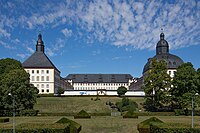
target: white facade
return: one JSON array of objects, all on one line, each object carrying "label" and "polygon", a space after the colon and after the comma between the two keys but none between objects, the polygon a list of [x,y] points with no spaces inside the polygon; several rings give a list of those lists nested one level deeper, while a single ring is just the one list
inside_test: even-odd
[{"label": "white facade", "polygon": [[127,88],[128,91],[129,89],[130,84],[134,81],[133,80],[129,80],[129,82],[127,83],[72,83],[72,81],[68,81],[74,88],[74,90],[97,90],[101,89],[110,90],[116,90],[120,87],[123,86]]},{"label": "white facade", "polygon": [[[98,91],[86,90],[88,91],[82,90],[84,91],[78,90],[80,91],[76,91],[70,90],[72,91],[65,91],[63,95],[70,96],[74,96],[78,95],[76,96],[81,95],[97,95],[97,92],[99,95]],[[124,94],[127,96],[145,96],[145,95],[144,91],[135,91],[137,92],[133,91],[128,91]],[[117,96],[117,94],[118,96],[117,91],[108,91],[110,90],[106,91],[103,93],[102,94],[102,95]]]},{"label": "white facade", "polygon": [[54,90],[56,82],[55,84],[55,71],[54,69],[40,68],[25,68],[25,71],[30,74],[30,83],[34,85],[34,86],[38,88],[39,92],[39,94],[45,94],[54,93],[55,90]]},{"label": "white facade", "polygon": [[168,73],[172,79],[173,78],[175,74],[175,72],[178,70],[174,69],[168,69],[167,71],[167,75]]}]

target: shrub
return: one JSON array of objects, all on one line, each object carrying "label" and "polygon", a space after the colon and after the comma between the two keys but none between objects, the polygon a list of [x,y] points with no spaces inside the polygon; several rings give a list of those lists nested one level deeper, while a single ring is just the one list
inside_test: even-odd
[{"label": "shrub", "polygon": [[2,123],[9,122],[9,118],[0,118],[0,123]]},{"label": "shrub", "polygon": [[134,111],[138,108],[138,104],[137,103],[133,101],[128,99],[129,98],[124,97],[123,96],[122,101],[116,103],[116,105],[118,109],[120,112],[129,111]]},{"label": "shrub", "polygon": [[65,123],[69,124],[69,127],[70,133],[77,133],[81,131],[81,125],[69,119],[65,118],[61,118],[60,120],[55,123],[60,123],[64,124]]},{"label": "shrub", "polygon": [[135,113],[139,116],[173,116],[176,114],[173,112],[137,112]]},{"label": "shrub", "polygon": [[127,111],[129,112],[125,113],[125,115],[123,115],[123,118],[138,118],[138,115],[131,111]]},{"label": "shrub", "polygon": [[137,125],[137,128],[140,133],[150,133],[150,125],[153,123],[162,123],[164,122],[155,117],[152,117],[142,122]]},{"label": "shrub", "polygon": [[91,118],[91,117],[86,111],[82,110],[74,116],[74,119],[83,118]]}]

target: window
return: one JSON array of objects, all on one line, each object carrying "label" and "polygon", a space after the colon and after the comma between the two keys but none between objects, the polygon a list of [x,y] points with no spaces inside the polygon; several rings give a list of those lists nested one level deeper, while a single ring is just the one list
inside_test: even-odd
[{"label": "window", "polygon": [[32,73],[34,73],[34,70],[32,70]]},{"label": "window", "polygon": [[44,74],[44,70],[42,70],[41,73]]},{"label": "window", "polygon": [[39,81],[39,76],[37,76],[37,81]]},{"label": "window", "polygon": [[42,76],[41,79],[41,81],[44,81],[44,76]]},{"label": "window", "polygon": [[34,76],[33,77],[32,75],[31,80],[34,81]]},{"label": "window", "polygon": [[39,74],[39,70],[37,70],[37,74]]},{"label": "window", "polygon": [[47,75],[49,72],[49,70],[46,70]]},{"label": "window", "polygon": [[42,89],[42,92],[44,92],[44,89]]},{"label": "window", "polygon": [[169,75],[171,75],[171,71],[169,71]]},{"label": "window", "polygon": [[49,89],[47,89],[46,91],[48,94],[49,90]]},{"label": "window", "polygon": [[46,84],[46,88],[49,88],[49,84]]},{"label": "window", "polygon": [[37,88],[39,88],[39,84],[37,84]]},{"label": "window", "polygon": [[41,88],[44,88],[44,84],[43,85],[42,83]]},{"label": "window", "polygon": [[49,76],[47,76],[46,79],[46,81],[49,81]]},{"label": "window", "polygon": [[27,70],[27,73],[29,73],[29,70]]}]

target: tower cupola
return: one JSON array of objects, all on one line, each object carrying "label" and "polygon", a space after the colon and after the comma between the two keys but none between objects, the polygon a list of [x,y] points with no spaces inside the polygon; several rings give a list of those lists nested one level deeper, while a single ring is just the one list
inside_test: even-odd
[{"label": "tower cupola", "polygon": [[36,47],[36,51],[39,52],[43,52],[44,54],[44,44],[42,40],[42,35],[40,34],[39,33],[37,42]]},{"label": "tower cupola", "polygon": [[169,47],[168,43],[164,38],[165,34],[164,36],[164,33],[161,33],[160,35],[160,39],[158,43],[157,44],[156,48],[156,52],[157,56],[159,54],[164,54],[169,53]]}]

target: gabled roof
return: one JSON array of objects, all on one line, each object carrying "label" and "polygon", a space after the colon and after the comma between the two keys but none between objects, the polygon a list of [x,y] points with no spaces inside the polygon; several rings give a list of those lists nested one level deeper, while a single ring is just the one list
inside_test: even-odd
[{"label": "gabled roof", "polygon": [[64,79],[68,80],[72,80],[73,83],[88,83],[86,82],[91,83],[128,83],[129,81],[129,79],[133,79],[133,77],[129,74],[70,74]]},{"label": "gabled roof", "polygon": [[50,60],[46,55],[45,53],[36,51],[36,52],[31,55],[27,60],[22,63],[22,66],[25,68],[53,68],[59,71]]}]

